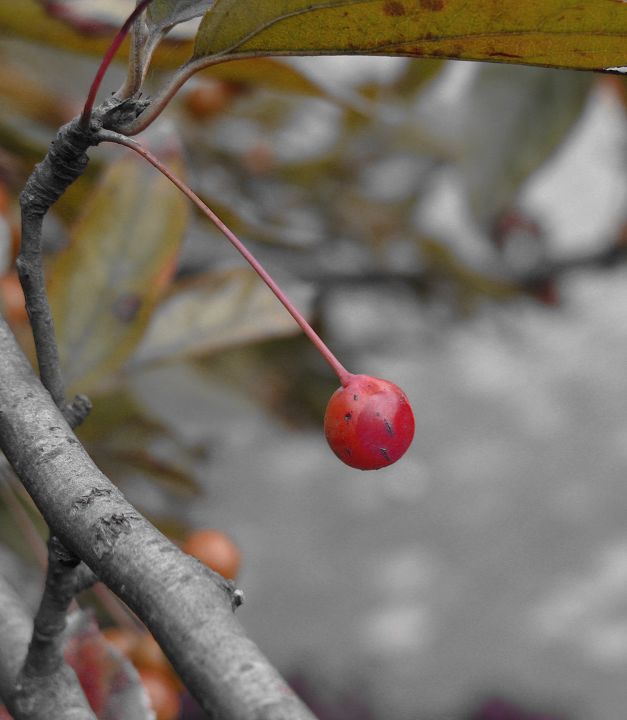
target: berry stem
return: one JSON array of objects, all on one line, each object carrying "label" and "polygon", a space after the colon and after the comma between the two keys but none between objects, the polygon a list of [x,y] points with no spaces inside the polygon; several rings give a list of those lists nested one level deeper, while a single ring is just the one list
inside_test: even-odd
[{"label": "berry stem", "polygon": [[91,86],[84,106],[80,118],[80,125],[83,129],[88,127],[96,97],[104,76],[120,46],[128,34],[134,22],[141,14],[144,10],[153,0],[141,0],[119,30],[105,54],[97,71]]},{"label": "berry stem", "polygon": [[99,134],[100,139],[126,146],[139,154],[170,180],[177,188],[186,195],[231,243],[250,265],[257,274],[261,278],[298,324],[339,378],[341,384],[345,387],[353,376],[347,371],[304,317],[261,264],[239,239],[197,195],[181,180],[175,175],[155,156],[148,150],[133,139],[112,131],[102,130]]}]

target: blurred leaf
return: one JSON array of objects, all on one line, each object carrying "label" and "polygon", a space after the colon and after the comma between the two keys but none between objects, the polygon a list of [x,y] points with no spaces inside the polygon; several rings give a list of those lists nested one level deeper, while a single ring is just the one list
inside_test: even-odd
[{"label": "blurred leaf", "polygon": [[201,492],[194,478],[194,467],[197,460],[204,457],[204,448],[183,445],[168,428],[149,415],[146,410],[137,403],[127,386],[94,398],[94,406],[87,422],[78,428],[78,436],[87,446],[89,453],[100,468],[119,483],[123,483],[129,476],[139,473],[151,482],[157,483],[166,491],[177,496],[194,497]]},{"label": "blurred leaf", "polygon": [[[72,22],[70,17],[54,17],[47,13],[44,7],[35,0],[20,0],[18,13],[13,2],[0,2],[0,34],[14,36],[57,47],[64,50],[92,55],[99,57],[103,56],[119,27],[132,8],[126,3],[126,13],[111,15],[105,22],[105,15],[91,19],[86,15],[84,22]],[[153,61],[154,66],[169,68],[177,68],[188,59],[193,47],[192,41],[183,41],[179,38],[170,40],[166,37],[162,45],[158,48]],[[123,62],[127,62],[128,52],[128,39],[126,39],[116,57]],[[90,5],[94,4],[89,0]]]},{"label": "blurred leaf", "polygon": [[173,462],[159,458],[141,447],[117,452],[112,457],[113,461],[121,462],[132,469],[137,470],[146,475],[152,480],[159,482],[165,489],[178,495],[196,496],[202,493],[200,488],[189,471]]},{"label": "blurred leaf", "polygon": [[[274,337],[289,335],[300,332],[296,323],[270,291],[259,279],[251,269],[243,267],[225,271],[209,273],[189,281],[178,283],[167,300],[161,304],[142,342],[132,360],[132,366],[158,361],[205,355],[232,346]],[[299,287],[300,292],[292,292],[302,312],[307,313],[310,299]]]},{"label": "blurred leaf", "polygon": [[98,395],[94,400],[94,406],[87,421],[77,428],[77,433],[82,442],[104,444],[113,436],[120,433],[131,443],[137,445],[145,445],[151,437],[157,434],[166,432],[162,425],[147,415],[146,411],[141,408],[126,388],[122,388]]},{"label": "blurred leaf", "polygon": [[319,354],[304,334],[288,337],[276,338],[240,347],[232,348],[199,360],[196,364],[211,381],[231,387],[236,392],[257,403],[288,426],[294,428],[319,427],[329,398],[337,386],[337,379],[321,362]]},{"label": "blurred leaf", "polygon": [[113,27],[119,27],[125,20],[133,8],[129,0],[38,0],[49,15],[59,19],[78,30],[84,34],[103,34]]},{"label": "blurred leaf", "polygon": [[58,18],[51,17],[42,5],[35,0],[20,0],[19,12],[15,11],[14,3],[0,2],[0,30],[4,35],[24,38],[69,50],[99,55],[103,55],[110,43],[113,33],[112,28],[103,36],[91,36],[87,38],[75,27]]},{"label": "blurred leaf", "polygon": [[130,476],[140,474],[150,481],[159,483],[165,490],[178,496],[190,497],[199,494],[200,490],[194,478],[193,469],[198,457],[198,448],[185,446],[164,426],[150,417],[144,409],[140,407],[126,387],[99,396],[94,399],[94,406],[88,421],[78,428],[78,436],[86,444],[91,455],[98,466],[117,482],[122,483]]},{"label": "blurred leaf", "polygon": [[153,0],[147,10],[147,20],[149,27],[158,31],[162,31],[176,24],[181,23],[200,16],[206,12],[212,4],[214,0]]},{"label": "blurred leaf", "polygon": [[623,64],[625,57],[624,37],[627,30],[627,14],[621,3],[604,0],[591,0],[584,5],[575,5],[569,0],[546,0],[541,3],[521,3],[517,0],[507,0],[497,3],[492,0],[479,0],[470,4],[463,0],[331,0],[313,2],[309,0],[257,0],[252,13],[249,0],[216,0],[212,9],[204,17],[195,41],[194,58],[234,54],[369,54],[459,58],[589,69],[602,69]]},{"label": "blurred leaf", "polygon": [[182,544],[190,532],[189,523],[170,517],[157,516],[153,514],[147,514],[146,517],[157,529],[171,540]]},{"label": "blurred leaf", "polygon": [[3,104],[3,110],[9,110],[13,114],[17,112],[33,120],[56,127],[69,121],[74,113],[69,99],[65,99],[49,89],[47,85],[19,64],[10,60],[3,51],[0,55],[0,94]]},{"label": "blurred leaf", "polygon": [[402,95],[415,94],[438,75],[445,65],[445,61],[437,59],[426,59],[420,62],[408,62],[403,73],[393,84],[395,91]]},{"label": "blurred leaf", "polygon": [[317,97],[327,97],[325,90],[301,72],[280,59],[260,57],[248,60],[244,59],[216,65],[206,69],[201,73],[220,80],[246,84],[256,87],[261,87],[279,91]]},{"label": "blurred leaf", "polygon": [[[85,213],[74,229],[70,246],[58,256],[51,270],[49,293],[56,326],[62,364],[68,385],[83,392],[93,388],[125,362],[141,338],[162,290],[171,276],[185,229],[188,204],[183,195],[166,179],[147,164],[130,155],[113,162],[85,208]],[[170,147],[167,153],[161,152],[166,163],[178,174],[182,174],[182,164],[177,150]]]},{"label": "blurred leaf", "polygon": [[595,76],[588,74],[534,68],[510,67],[487,64],[480,66],[464,106],[461,167],[473,211],[481,222],[490,222],[511,204],[521,185],[551,154],[562,142],[580,116]]},{"label": "blurred leaf", "polygon": [[451,250],[437,241],[427,238],[420,238],[419,242],[425,261],[431,272],[435,272],[446,278],[453,280],[463,295],[467,296],[484,295],[501,301],[511,299],[520,294],[521,290],[516,283],[491,277],[471,269],[461,262]]}]

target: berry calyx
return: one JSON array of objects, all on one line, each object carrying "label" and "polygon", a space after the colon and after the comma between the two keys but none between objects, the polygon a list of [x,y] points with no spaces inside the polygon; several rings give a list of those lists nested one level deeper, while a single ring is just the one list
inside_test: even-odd
[{"label": "berry calyx", "polygon": [[393,464],[406,452],[414,436],[415,424],[413,413],[405,393],[396,385],[386,380],[361,374],[350,375],[330,399],[325,413],[324,426],[325,435],[332,450],[341,461],[352,467],[363,470],[375,470]]}]

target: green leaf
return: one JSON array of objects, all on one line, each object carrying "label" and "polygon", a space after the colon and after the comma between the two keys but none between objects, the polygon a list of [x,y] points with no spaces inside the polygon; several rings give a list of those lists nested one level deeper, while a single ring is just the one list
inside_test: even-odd
[{"label": "green leaf", "polygon": [[[49,292],[66,381],[71,388],[89,392],[124,363],[140,340],[164,286],[170,279],[186,225],[188,202],[166,178],[138,158],[129,155],[112,163],[86,207],[84,215],[74,228],[70,245],[57,259],[51,271]],[[168,151],[160,153],[165,162],[179,175],[183,171],[177,149]]]},{"label": "green leaf", "polygon": [[[230,347],[264,339],[289,335],[300,332],[295,322],[270,291],[249,268],[239,267],[230,270],[211,273],[177,285],[168,299],[159,307],[145,336],[132,361],[131,368],[146,363],[206,355]],[[304,287],[291,292],[303,313],[308,311],[310,298]]]},{"label": "green leaf", "polygon": [[300,0],[256,0],[252,9],[249,0],[217,0],[203,18],[195,43],[194,59],[233,55],[278,54],[310,55],[321,54],[368,54],[458,58],[585,69],[603,69],[624,64],[627,27],[627,9],[623,3],[604,0],[590,0],[584,4],[563,0],[549,0],[522,3],[518,0],[477,0],[471,4],[463,0]]}]

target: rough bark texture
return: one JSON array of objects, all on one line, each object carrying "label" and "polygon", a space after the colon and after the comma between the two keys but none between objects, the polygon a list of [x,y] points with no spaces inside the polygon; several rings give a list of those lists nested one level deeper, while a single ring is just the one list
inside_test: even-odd
[{"label": "rough bark texture", "polygon": [[240,599],[233,586],[176,547],[127,502],[119,490],[95,466],[21,352],[3,319],[0,323],[0,445],[51,529],[69,551],[75,554],[141,618],[159,642],[184,682],[211,718],[226,720],[312,720],[312,716],[241,628],[232,611]]},{"label": "rough bark texture", "polygon": [[62,127],[52,142],[44,159],[36,165],[20,196],[22,219],[21,248],[16,264],[26,300],[26,306],[32,326],[41,379],[57,405],[63,409],[65,403],[63,378],[61,372],[53,322],[46,294],[42,258],[42,226],[44,217],[50,208],[64,193],[71,184],[82,175],[88,163],[87,149],[98,144],[98,133],[103,128],[114,128],[138,113],[144,105],[140,102],[128,100],[123,102],[110,100],[94,110],[88,126],[83,128],[77,117]]}]

